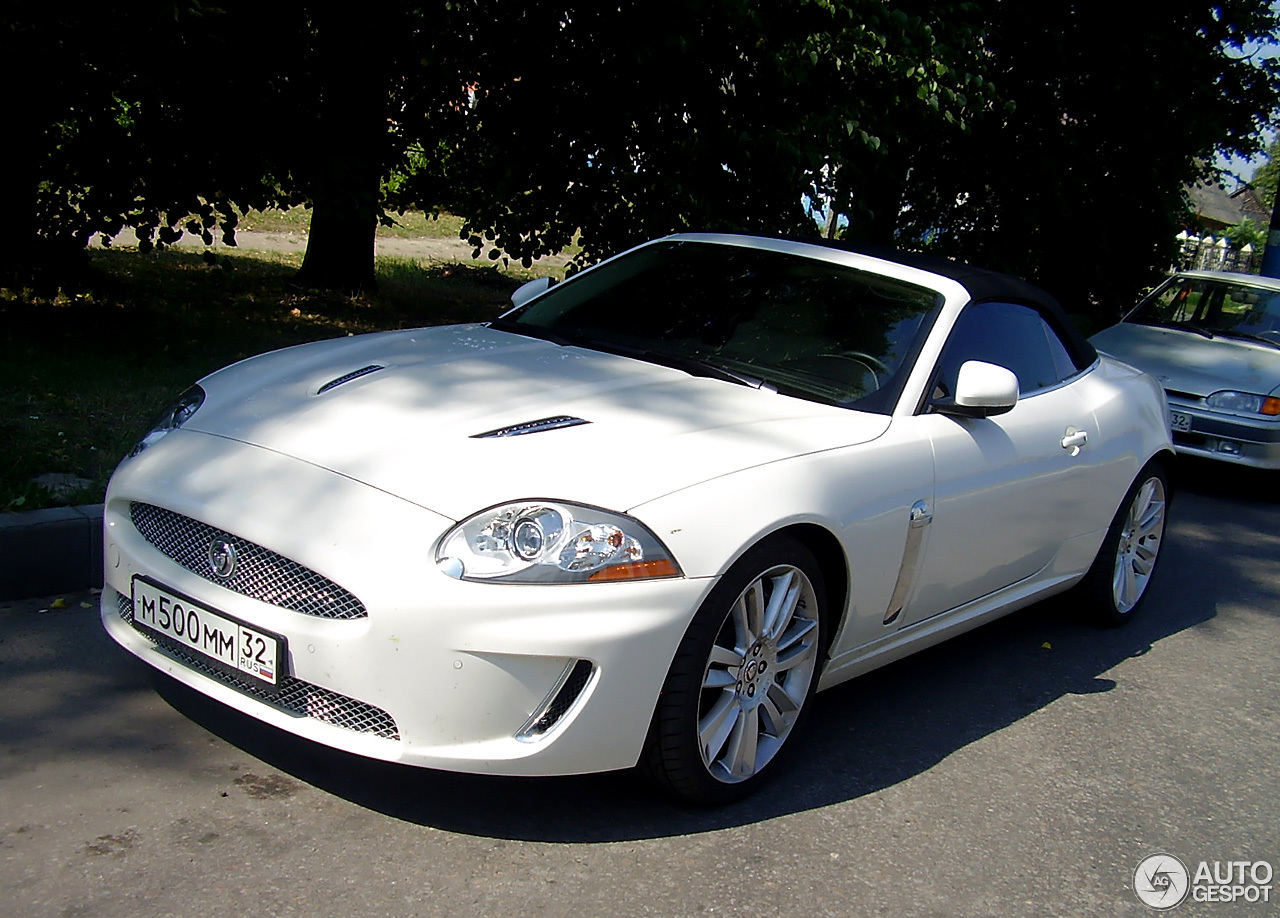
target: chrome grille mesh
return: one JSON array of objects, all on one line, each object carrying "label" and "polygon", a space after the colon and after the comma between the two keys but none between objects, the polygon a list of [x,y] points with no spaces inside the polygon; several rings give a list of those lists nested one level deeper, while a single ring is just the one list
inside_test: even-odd
[{"label": "chrome grille mesh", "polygon": [[[327,578],[262,546],[185,516],[147,503],[130,503],[131,522],[149,543],[182,567],[214,583],[259,601],[301,613],[331,619],[352,619],[365,617],[368,611],[355,596]],[[214,576],[208,557],[209,545],[215,539],[225,540],[233,546],[238,557],[236,568],[228,579]]]},{"label": "chrome grille mesh", "polygon": [[398,727],[390,714],[375,706],[287,675],[281,676],[279,687],[274,691],[263,689],[251,676],[237,677],[212,665],[177,642],[141,629],[133,622],[133,602],[129,596],[117,593],[117,607],[121,618],[150,641],[187,666],[219,682],[293,715],[313,718],[337,727],[394,740],[399,740]]}]

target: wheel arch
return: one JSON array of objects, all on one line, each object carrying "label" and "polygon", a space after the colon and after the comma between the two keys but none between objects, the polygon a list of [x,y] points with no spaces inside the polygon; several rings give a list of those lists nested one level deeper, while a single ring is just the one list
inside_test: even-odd
[{"label": "wheel arch", "polygon": [[824,652],[828,651],[841,623],[848,601],[850,585],[849,565],[846,553],[838,538],[829,529],[814,523],[796,523],[771,533],[767,538],[779,536],[789,536],[804,546],[815,558],[823,576],[826,598],[831,619],[828,624]]},{"label": "wheel arch", "polygon": [[1168,481],[1168,490],[1167,499],[1172,499],[1177,489],[1178,455],[1172,449],[1162,449],[1152,456],[1144,465],[1135,478],[1139,476],[1153,465],[1158,465],[1164,472]]}]

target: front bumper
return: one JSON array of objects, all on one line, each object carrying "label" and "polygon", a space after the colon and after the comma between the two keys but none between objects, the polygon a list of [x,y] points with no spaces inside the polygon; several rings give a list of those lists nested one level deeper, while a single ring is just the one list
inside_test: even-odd
[{"label": "front bumper", "polygon": [[[657,697],[678,643],[712,581],[703,578],[561,585],[521,585],[462,582],[439,572],[432,561],[435,542],[452,521],[413,504],[311,465],[244,444],[189,431],[177,431],[120,468],[110,486],[104,516],[106,573],[101,612],[106,631],[128,651],[202,693],[274,726],[329,746],[376,758],[448,770],[515,775],[575,774],[629,767],[637,762]],[[341,619],[284,607],[267,593],[225,585],[180,551],[134,526],[133,503],[152,505],[277,554],[351,592],[364,613]],[[132,622],[132,582],[141,575],[211,610],[285,638],[287,649],[280,690],[209,667],[200,654],[144,631]]]},{"label": "front bumper", "polygon": [[1191,402],[1184,398],[1169,394],[1169,409],[1191,417],[1191,429],[1187,431],[1173,430],[1174,447],[1179,453],[1263,469],[1280,469],[1280,420],[1247,417],[1229,414],[1205,408],[1202,401]]}]

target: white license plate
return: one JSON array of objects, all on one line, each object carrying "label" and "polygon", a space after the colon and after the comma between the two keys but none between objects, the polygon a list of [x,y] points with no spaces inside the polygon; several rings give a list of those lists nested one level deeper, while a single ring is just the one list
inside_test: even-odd
[{"label": "white license plate", "polygon": [[167,636],[192,651],[270,685],[278,685],[285,642],[283,638],[250,626],[208,609],[185,597],[172,593],[141,577],[135,577],[132,582],[134,622],[146,630]]},{"label": "white license plate", "polygon": [[1190,432],[1192,421],[1191,416],[1185,413],[1171,410],[1170,413],[1171,427],[1173,431],[1184,432]]}]

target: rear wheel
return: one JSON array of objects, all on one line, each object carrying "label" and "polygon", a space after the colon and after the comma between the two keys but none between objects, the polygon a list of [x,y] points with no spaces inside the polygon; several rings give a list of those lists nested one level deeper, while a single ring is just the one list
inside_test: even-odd
[{"label": "rear wheel", "polygon": [[1096,617],[1105,625],[1122,625],[1131,620],[1145,600],[1163,542],[1169,491],[1167,474],[1158,463],[1152,463],[1143,470],[1128,492],[1110,527],[1093,565],[1079,587],[1081,593],[1094,609]]},{"label": "rear wheel", "polygon": [[781,536],[753,547],[731,568],[697,612],[675,656],[655,711],[642,762],[646,770],[662,787],[689,801],[707,804],[724,803],[747,796],[772,772],[781,751],[792,739],[814,691],[824,643],[824,585],[819,568],[811,553],[795,540]]}]

